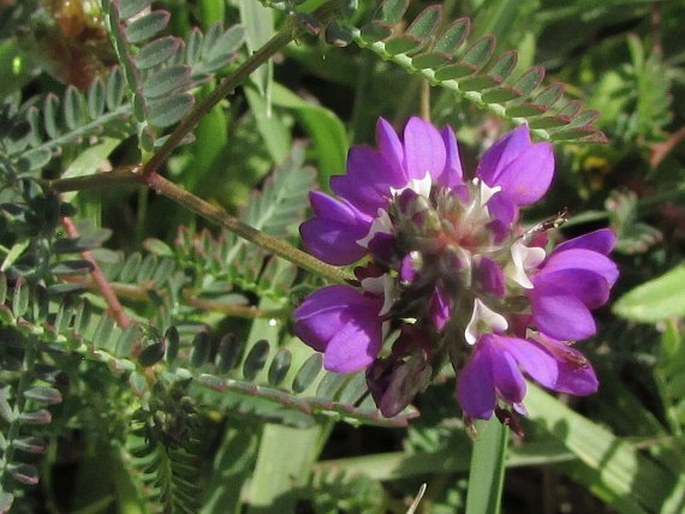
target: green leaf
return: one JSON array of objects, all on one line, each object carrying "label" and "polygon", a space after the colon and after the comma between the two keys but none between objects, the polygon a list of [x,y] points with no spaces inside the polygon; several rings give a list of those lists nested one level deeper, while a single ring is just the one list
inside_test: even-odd
[{"label": "green leaf", "polygon": [[321,106],[304,101],[297,95],[275,82],[273,93],[273,101],[275,105],[291,109],[297,117],[298,121],[302,123],[312,139],[313,147],[319,170],[319,183],[323,190],[328,190],[330,176],[344,173],[346,168],[346,158],[349,144],[344,124],[340,120],[333,112]]},{"label": "green leaf", "polygon": [[66,126],[71,130],[74,130],[84,124],[85,122],[83,106],[83,98],[77,89],[73,86],[69,86],[66,91],[64,97],[63,109]]},{"label": "green leaf", "polygon": [[151,124],[160,127],[167,127],[172,125],[179,121],[193,105],[194,101],[194,97],[187,92],[182,94],[176,94],[169,97],[158,99],[150,102],[149,107],[148,119]]},{"label": "green leaf", "polygon": [[378,20],[390,25],[394,25],[400,22],[409,5],[409,0],[385,0],[379,7],[374,15],[374,20]]},{"label": "green leaf", "polygon": [[405,35],[412,37],[423,43],[429,38],[430,38],[441,22],[442,16],[442,7],[438,5],[434,5],[423,10],[415,19],[405,32]]},{"label": "green leaf", "polygon": [[243,366],[243,375],[246,379],[251,381],[254,380],[259,373],[265,366],[270,348],[268,341],[264,340],[260,340],[253,345],[246,357]]},{"label": "green leaf", "polygon": [[518,52],[511,50],[501,54],[487,72],[487,75],[493,78],[500,83],[507,79],[515,69],[518,62]]},{"label": "green leaf", "polygon": [[[106,88],[106,101],[108,109],[112,111],[119,107],[123,101],[126,89],[126,85],[123,74],[120,68],[116,67],[110,73],[107,79]],[[46,114],[46,120],[47,118],[47,112]]]},{"label": "green leaf", "polygon": [[476,71],[485,66],[491,57],[494,51],[496,43],[496,38],[492,35],[485,35],[473,43],[460,58],[460,63],[473,67],[475,71]]},{"label": "green leaf", "polygon": [[450,57],[454,55],[461,46],[467,37],[470,31],[470,18],[462,17],[451,23],[438,39],[432,49],[433,52],[444,54]]},{"label": "green leaf", "polygon": [[625,512],[679,512],[676,510],[662,509],[668,496],[672,495],[675,500],[682,492],[682,484],[676,489],[676,476],[665,466],[660,465],[650,458],[643,455],[629,443],[618,438],[605,428],[578,414],[562,403],[537,387],[529,384],[528,392],[525,400],[531,419],[561,442],[578,457],[580,470],[578,476],[584,480],[592,492],[601,494],[604,500]]},{"label": "green leaf", "polygon": [[266,99],[261,95],[253,87],[246,87],[244,91],[253,113],[260,133],[274,163],[282,163],[290,150],[292,143],[290,133],[288,129],[273,112],[269,112],[270,110]]},{"label": "green leaf", "polygon": [[93,82],[87,93],[87,99],[88,115],[90,119],[95,119],[101,116],[105,112],[106,101],[105,86],[102,80],[98,76]]},{"label": "green leaf", "polygon": [[466,511],[470,514],[498,514],[501,509],[501,501],[503,486],[508,436],[508,429],[494,415],[488,421],[479,421],[475,423],[477,433],[471,457],[471,462],[466,503]]},{"label": "green leaf", "polygon": [[225,57],[229,57],[240,48],[245,41],[246,31],[244,27],[240,25],[235,25],[228,29],[216,39],[213,45],[203,49],[203,57],[207,62],[219,61]]},{"label": "green leaf", "polygon": [[[103,163],[107,160],[113,150],[118,147],[121,142],[121,139],[110,137],[102,137],[95,143],[91,145],[80,153],[70,164],[63,174],[61,178],[71,178],[95,174]],[[78,195],[78,191],[63,193],[63,199],[70,202],[74,197]]]},{"label": "green leaf", "polygon": [[322,357],[320,353],[315,353],[308,358],[298,371],[293,381],[292,390],[297,393],[300,393],[307,389],[315,380],[321,371],[322,367]]},{"label": "green leaf", "polygon": [[155,99],[188,89],[191,84],[191,71],[189,67],[185,65],[176,65],[163,68],[149,75],[146,79],[143,85],[143,92],[146,99]]},{"label": "green leaf", "polygon": [[135,279],[142,263],[142,256],[139,252],[135,252],[129,256],[120,272],[118,277],[118,281],[125,283],[132,283]]},{"label": "green leaf", "polygon": [[142,350],[138,358],[139,364],[144,367],[149,367],[155,364],[163,359],[165,355],[165,346],[163,342],[154,343],[149,345]]},{"label": "green leaf", "polygon": [[21,157],[18,159],[17,164],[19,171],[23,172],[27,172],[39,170],[46,166],[52,160],[52,152],[47,148],[38,148],[21,154]]},{"label": "green leaf", "polygon": [[59,99],[54,94],[50,93],[45,97],[43,109],[44,117],[43,115],[45,131],[49,138],[56,139],[61,133],[61,129],[59,123]]},{"label": "green leaf", "polygon": [[63,261],[55,263],[51,267],[51,271],[58,276],[63,276],[80,275],[90,273],[95,268],[91,262],[83,260],[70,260],[68,261]]},{"label": "green leaf", "polygon": [[297,492],[292,483],[305,483],[310,471],[311,466],[318,456],[320,446],[319,441],[323,429],[320,425],[309,428],[294,428],[270,424],[266,426],[263,431],[256,463],[250,486],[251,502],[246,514],[263,514],[269,512],[283,514],[294,513]]},{"label": "green leaf", "polygon": [[549,86],[541,91],[531,102],[535,104],[544,107],[546,111],[561,98],[563,94],[564,90],[564,84],[558,83],[553,85]]},{"label": "green leaf", "polygon": [[57,404],[62,402],[62,395],[59,390],[51,387],[35,386],[24,392],[24,396],[29,399],[42,403],[51,404]]},{"label": "green leaf", "polygon": [[283,382],[290,368],[292,360],[292,354],[285,348],[279,348],[276,352],[269,367],[268,374],[268,381],[271,386],[278,386]]},{"label": "green leaf", "polygon": [[20,317],[24,315],[28,308],[30,296],[29,286],[27,284],[24,279],[18,279],[15,285],[12,301],[12,311],[16,317]]},{"label": "green leaf", "polygon": [[238,341],[234,335],[229,333],[222,337],[219,343],[219,348],[217,354],[217,366],[219,371],[223,374],[227,373],[234,368],[240,357],[244,345]]},{"label": "green leaf", "polygon": [[196,335],[192,343],[191,363],[193,367],[200,367],[207,362],[211,348],[209,333],[203,330]]},{"label": "green leaf", "polygon": [[126,36],[129,43],[137,44],[150,39],[167,27],[170,17],[170,13],[163,11],[157,10],[138,18],[126,27]]},{"label": "green leaf", "polygon": [[141,12],[144,9],[150,6],[151,0],[120,0],[118,8],[120,17],[124,19],[130,18]]},{"label": "green leaf", "polygon": [[513,88],[522,96],[527,96],[534,90],[537,88],[544,78],[545,74],[545,68],[538,66],[529,69],[520,76],[513,85]]},{"label": "green leaf", "polygon": [[139,52],[135,57],[135,63],[138,68],[143,70],[157,66],[163,63],[176,54],[180,47],[181,43],[181,39],[171,36],[167,36],[152,41],[141,48]]},{"label": "green leaf", "polygon": [[[256,0],[239,0],[238,5],[242,24],[245,28],[245,38],[247,46],[249,52],[254,52],[264,45],[275,34],[274,25],[274,18],[272,10],[263,6]],[[265,98],[266,110],[267,117],[270,113],[270,92],[273,79],[273,63],[270,59],[267,64],[262,66],[252,73],[251,78],[260,94]]]},{"label": "green leaf", "polygon": [[673,317],[685,317],[685,264],[681,264],[659,277],[649,281],[633,289],[621,297],[613,306],[613,312],[622,317],[638,322],[653,323]]},{"label": "green leaf", "polygon": [[422,41],[412,36],[402,35],[390,39],[385,43],[385,48],[388,53],[392,55],[397,55],[407,53],[419,49],[422,45]]},{"label": "green leaf", "polygon": [[4,272],[13,265],[16,261],[24,252],[28,248],[31,243],[31,239],[27,237],[24,237],[15,242],[8,253],[0,266],[0,272]]}]

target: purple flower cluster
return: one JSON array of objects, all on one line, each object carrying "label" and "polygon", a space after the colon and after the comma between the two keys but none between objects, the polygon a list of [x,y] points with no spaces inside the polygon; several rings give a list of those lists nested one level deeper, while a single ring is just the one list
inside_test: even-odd
[{"label": "purple flower cluster", "polygon": [[601,230],[564,242],[548,253],[546,231],[555,221],[548,221],[524,231],[519,222],[519,209],[537,201],[547,192],[554,174],[554,156],[550,143],[532,143],[525,125],[506,135],[484,153],[472,181],[464,178],[456,139],[450,127],[439,130],[417,117],[407,122],[401,139],[383,118],[377,124],[377,149],[356,145],[349,153],[346,175],[331,178],[331,187],[337,198],[315,191],[310,196],[315,216],[300,227],[307,251],[332,265],[350,265],[364,259],[355,271],[359,284],[328,286],[313,293],[294,311],[296,335],[324,356],[324,367],[341,373],[366,369],[368,386],[381,411],[388,417],[400,412],[449,359],[457,374],[456,396],[467,418],[489,419],[494,412],[525,413],[523,402],[526,392],[525,375],[552,390],[583,396],[597,391],[598,382],[592,367],[572,343],[596,334],[596,326],[590,311],[606,303],[618,275],[617,267],[607,256],[616,241],[611,230]]}]

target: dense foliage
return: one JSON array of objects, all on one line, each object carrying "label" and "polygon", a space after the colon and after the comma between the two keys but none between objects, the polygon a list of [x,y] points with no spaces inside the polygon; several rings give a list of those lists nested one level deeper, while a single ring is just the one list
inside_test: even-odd
[{"label": "dense foliage", "polygon": [[[246,512],[253,513],[559,512],[677,513],[685,511],[685,201],[685,51],[682,2],[623,0],[430,1],[306,0],[0,0],[0,315],[0,512]],[[523,211],[522,222],[559,241],[607,227],[617,234],[614,258],[621,272],[609,305],[598,310],[598,334],[581,345],[599,377],[599,393],[582,399],[551,395],[529,383],[521,425],[505,431],[497,421],[471,424],[454,399],[456,375],[449,365],[433,371],[414,402],[384,416],[369,391],[364,373],[338,373],[322,368],[323,358],[294,335],[292,313],[317,288],[353,279],[352,267],[333,267],[299,250],[298,228],[309,216],[309,191],[329,191],[329,178],[345,173],[349,147],[373,142],[377,119],[382,116],[399,130],[413,114],[456,131],[463,169],[472,176],[480,155],[507,130],[526,124],[535,140],[552,143],[556,160],[555,180],[546,199]],[[565,224],[544,220],[566,208]]]}]

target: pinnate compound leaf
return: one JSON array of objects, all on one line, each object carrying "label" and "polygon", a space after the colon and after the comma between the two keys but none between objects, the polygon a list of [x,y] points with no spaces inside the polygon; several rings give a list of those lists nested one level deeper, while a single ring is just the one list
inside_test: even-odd
[{"label": "pinnate compound leaf", "polygon": [[657,278],[651,280],[633,289],[621,297],[613,306],[613,311],[618,315],[634,321],[649,323],[653,323],[670,318],[680,318],[685,317],[685,264],[681,264]]}]

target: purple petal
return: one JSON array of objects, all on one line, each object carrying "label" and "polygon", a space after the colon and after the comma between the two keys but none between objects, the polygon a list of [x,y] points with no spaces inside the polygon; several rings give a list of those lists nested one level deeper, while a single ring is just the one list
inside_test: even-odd
[{"label": "purple petal", "polygon": [[368,247],[369,251],[372,252],[377,261],[384,262],[390,262],[396,253],[396,240],[394,235],[381,232],[377,232],[369,242]]},{"label": "purple petal", "polygon": [[589,361],[576,349],[562,342],[547,338],[541,335],[539,343],[545,347],[548,351],[554,355],[558,363],[558,377],[556,382],[550,389],[579,396],[591,394],[596,392],[599,385],[597,377]]},{"label": "purple petal", "polygon": [[594,251],[602,254],[607,255],[612,251],[616,243],[616,235],[614,231],[610,229],[601,229],[566,241],[560,244],[555,248],[554,252],[559,252],[571,249],[585,249]]},{"label": "purple petal", "polygon": [[478,419],[487,419],[491,417],[496,404],[496,397],[492,361],[490,353],[490,346],[480,341],[459,374],[456,393],[457,399],[466,415],[471,418]]},{"label": "purple petal", "polygon": [[542,288],[547,291],[555,291],[559,294],[567,294],[581,300],[588,308],[593,309],[597,308],[605,304],[609,298],[610,287],[605,278],[601,275],[592,271],[579,269],[567,269],[539,275],[533,279],[534,288]]},{"label": "purple petal", "polygon": [[554,156],[551,144],[547,143],[536,143],[523,150],[518,156],[499,171],[494,183],[489,185],[500,185],[502,189],[501,194],[517,205],[528,205],[542,198],[549,188],[554,174]]},{"label": "purple petal", "polygon": [[351,264],[357,261],[367,253],[366,249],[355,242],[364,237],[369,231],[371,220],[346,202],[338,200],[319,192],[310,192],[310,200],[316,216],[300,225],[300,231],[303,243],[308,252],[329,264],[338,265],[344,265]]},{"label": "purple petal", "polygon": [[496,262],[487,257],[483,257],[477,267],[476,273],[481,288],[486,292],[501,298],[505,296],[506,292],[505,281],[505,276],[502,270]]},{"label": "purple petal", "polygon": [[404,130],[405,167],[408,179],[423,179],[428,171],[433,179],[437,179],[442,173],[445,167],[446,159],[446,150],[442,136],[435,127],[417,117],[412,117],[407,123]]},{"label": "purple petal", "polygon": [[491,341],[491,352],[493,368],[493,375],[495,387],[504,400],[511,404],[519,403],[524,399],[527,388],[525,381],[516,361],[514,357],[508,350],[503,340],[499,336],[492,334],[486,334],[481,338]]},{"label": "purple petal", "polygon": [[543,266],[540,274],[545,274],[560,270],[575,269],[582,269],[594,272],[603,276],[611,288],[616,281],[619,273],[616,265],[611,259],[600,253],[580,248],[572,248],[559,252],[554,250]]},{"label": "purple petal", "polygon": [[559,379],[553,389],[559,392],[572,394],[578,396],[585,396],[591,394],[596,393],[599,387],[599,382],[592,366],[588,363],[582,366],[578,366],[565,361],[560,365],[559,374]]},{"label": "purple petal", "polygon": [[501,171],[523,151],[532,144],[527,126],[523,125],[507,134],[494,143],[490,148],[483,153],[475,176],[482,178],[490,186],[498,184],[498,178]]},{"label": "purple petal", "polygon": [[382,299],[362,294],[352,287],[339,285],[323,288],[310,295],[293,313],[295,320],[294,333],[315,350],[324,352],[324,368],[338,372],[349,372],[359,370],[371,364],[379,352],[382,342],[382,323],[378,315],[382,305]]},{"label": "purple petal", "polygon": [[507,197],[497,192],[488,202],[487,205],[488,210],[492,217],[501,222],[506,227],[507,235],[510,231],[509,227],[513,221],[518,218],[518,209],[515,203]]},{"label": "purple petal", "polygon": [[438,179],[440,183],[448,187],[453,188],[463,185],[463,171],[461,165],[458,147],[455,135],[451,127],[445,126],[441,132],[442,137],[446,151],[446,164],[444,172]]},{"label": "purple petal", "polygon": [[399,187],[405,185],[404,178],[396,176],[390,167],[378,152],[366,146],[354,146],[349,150],[346,175],[332,176],[330,182],[331,188],[339,197],[343,198],[367,215],[375,217],[379,208],[386,208],[390,197],[390,187]]},{"label": "purple petal", "polygon": [[403,169],[404,151],[401,141],[390,123],[380,117],[376,126],[376,138],[380,154],[397,176],[402,176],[404,184],[409,182]]},{"label": "purple petal", "polygon": [[512,354],[515,359],[529,376],[542,385],[548,388],[553,388],[558,379],[558,364],[555,357],[535,342],[525,339],[499,336],[500,341],[506,346],[506,351]]},{"label": "purple petal", "polygon": [[580,340],[596,334],[596,325],[590,312],[583,302],[573,296],[562,294],[557,294],[556,290],[549,291],[536,287],[529,294],[532,311],[532,320],[539,330],[552,337],[561,340]]}]

